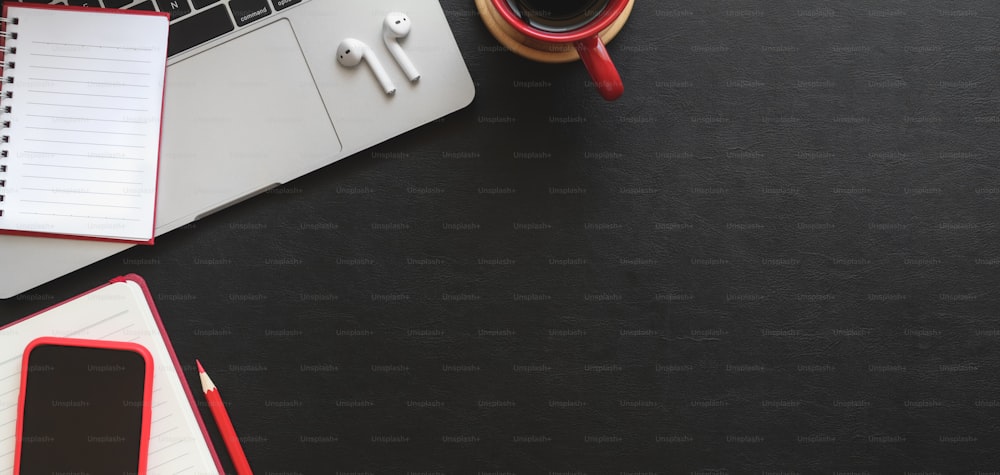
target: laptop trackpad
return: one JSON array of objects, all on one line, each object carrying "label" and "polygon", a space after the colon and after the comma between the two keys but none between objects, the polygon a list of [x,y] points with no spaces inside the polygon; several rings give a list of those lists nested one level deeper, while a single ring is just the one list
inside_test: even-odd
[{"label": "laptop trackpad", "polygon": [[164,113],[157,214],[157,234],[181,226],[207,213],[327,164],[341,151],[341,145],[289,23],[282,20],[170,66],[168,70]]}]

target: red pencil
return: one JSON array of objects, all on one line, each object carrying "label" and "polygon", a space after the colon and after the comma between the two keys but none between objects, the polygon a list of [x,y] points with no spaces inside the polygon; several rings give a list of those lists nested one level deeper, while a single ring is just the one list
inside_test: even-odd
[{"label": "red pencil", "polygon": [[236,470],[237,475],[253,475],[242,447],[223,402],[216,387],[198,360],[196,361],[203,390],[209,406]]}]

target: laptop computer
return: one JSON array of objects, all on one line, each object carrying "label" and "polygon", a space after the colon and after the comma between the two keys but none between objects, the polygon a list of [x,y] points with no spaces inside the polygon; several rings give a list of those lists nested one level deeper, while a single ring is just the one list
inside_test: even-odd
[{"label": "laptop computer", "polygon": [[[32,3],[66,3],[79,6],[150,9],[172,13],[158,185],[156,232],[158,236],[469,105],[475,94],[474,86],[440,4],[435,0],[63,0],[53,2],[36,0]],[[82,240],[1,235],[0,258],[3,268],[17,270],[0,272],[0,298],[8,298],[131,247],[127,244]],[[411,33],[399,43],[422,75],[416,82],[409,81],[382,41],[382,23],[388,13],[404,11],[412,22]],[[359,39],[372,49],[398,90],[388,96],[366,64],[349,69],[337,63],[337,47],[347,36]]]}]

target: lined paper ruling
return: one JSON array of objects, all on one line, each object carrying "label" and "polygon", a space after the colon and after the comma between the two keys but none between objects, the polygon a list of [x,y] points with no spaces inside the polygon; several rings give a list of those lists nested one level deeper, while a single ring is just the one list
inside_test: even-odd
[{"label": "lined paper ruling", "polygon": [[23,352],[30,341],[40,336],[52,336],[136,342],[149,350],[154,362],[154,375],[148,464],[147,473],[151,475],[167,474],[192,475],[219,474],[216,458],[196,417],[179,373],[152,311],[147,303],[142,285],[131,279],[112,283],[8,326],[0,329],[0,475],[13,474],[17,410]]},{"label": "lined paper ruling", "polygon": [[5,5],[4,83],[0,86],[5,142],[0,145],[6,156],[0,158],[0,230],[6,232],[54,235],[153,243],[155,206],[168,25],[166,14],[143,14],[113,10],[23,5]]}]

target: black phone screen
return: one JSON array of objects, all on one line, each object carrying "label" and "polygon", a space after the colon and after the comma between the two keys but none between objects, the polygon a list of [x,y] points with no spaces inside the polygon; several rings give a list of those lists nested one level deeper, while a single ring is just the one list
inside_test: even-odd
[{"label": "black phone screen", "polygon": [[120,474],[137,473],[140,462],[143,399],[146,366],[143,356],[133,351],[43,344],[33,348],[29,355],[24,399],[20,465],[20,475],[63,473]]}]

